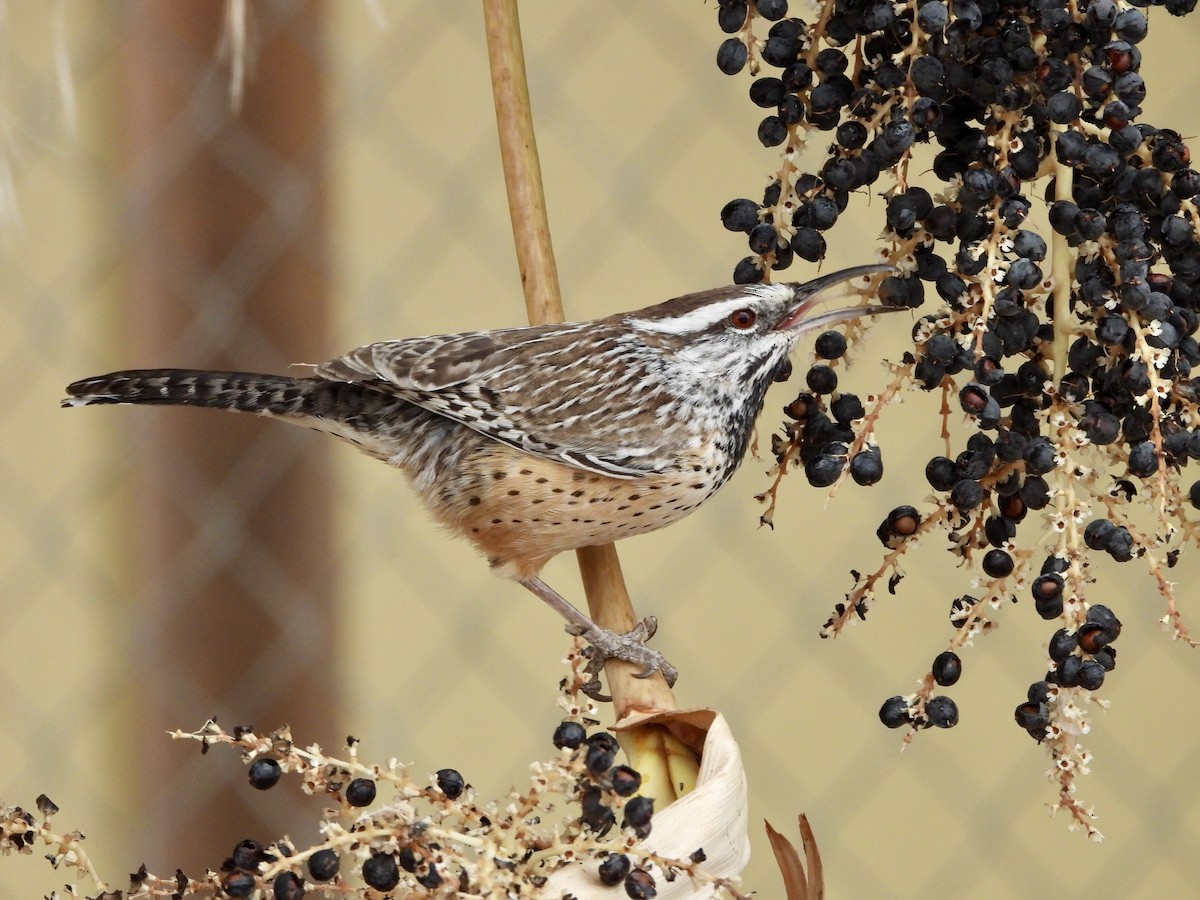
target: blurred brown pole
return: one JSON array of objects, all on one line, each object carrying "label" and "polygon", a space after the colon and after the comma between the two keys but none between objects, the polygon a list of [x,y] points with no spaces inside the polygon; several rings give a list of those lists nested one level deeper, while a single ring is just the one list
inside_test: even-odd
[{"label": "blurred brown pole", "polygon": [[[126,664],[138,735],[124,743],[139,748],[137,843],[157,874],[217,867],[241,838],[269,839],[304,828],[284,790],[265,795],[248,787],[244,768],[234,759],[200,758],[194,747],[165,738],[168,728],[197,728],[213,714],[227,727],[253,723],[261,732],[289,723],[298,736],[336,748],[337,642],[333,604],[328,443],[304,430],[256,419],[198,410],[138,409],[127,414],[136,461],[134,519],[120,531],[131,540],[136,590],[128,611],[138,625],[140,652]],[[177,366],[272,371],[332,354],[324,211],[324,87],[321,55],[323,10],[318,3],[249,4],[257,43],[240,113],[230,110],[228,68],[217,63],[224,3],[129,3],[122,60],[122,134],[127,163],[127,222],[132,231],[128,328],[132,343],[120,355],[130,366]]]}]

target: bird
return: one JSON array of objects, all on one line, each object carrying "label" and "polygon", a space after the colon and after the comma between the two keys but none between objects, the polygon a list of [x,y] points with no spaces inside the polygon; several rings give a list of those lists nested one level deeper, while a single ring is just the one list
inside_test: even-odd
[{"label": "bird", "polygon": [[66,388],[65,407],[111,404],[178,405],[254,413],[324,431],[403,471],[436,521],[476,545],[495,573],[519,583],[564,617],[568,630],[588,642],[594,675],[608,657],[637,664],[640,678],[659,672],[673,685],[678,670],[646,643],[657,625],[650,616],[627,634],[601,629],[540,577],[544,564],[563,551],[604,544],[666,527],[693,512],[727,483],[747,452],[769,386],[791,371],[790,357],[802,335],[835,323],[898,309],[876,303],[816,311],[839,288],[869,293],[873,277],[894,270],[886,265],[863,265],[826,274],[809,281],[734,285],[681,296],[646,308],[587,321],[526,326],[375,342],[292,375],[184,369],[130,369],[76,381]]}]

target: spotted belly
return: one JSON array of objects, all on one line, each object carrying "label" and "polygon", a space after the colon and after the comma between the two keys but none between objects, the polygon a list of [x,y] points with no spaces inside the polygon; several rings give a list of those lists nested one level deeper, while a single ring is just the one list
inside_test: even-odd
[{"label": "spotted belly", "polygon": [[609,543],[625,537],[653,531],[680,520],[702,504],[719,486],[711,470],[698,462],[683,472],[632,479],[619,479],[533,456],[490,441],[470,451],[425,493],[427,503],[442,522],[475,543],[501,575],[520,579],[535,576],[549,559],[563,551]]}]

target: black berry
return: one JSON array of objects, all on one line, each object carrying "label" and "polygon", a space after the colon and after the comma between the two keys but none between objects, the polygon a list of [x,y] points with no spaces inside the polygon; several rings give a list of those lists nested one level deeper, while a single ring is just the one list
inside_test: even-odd
[{"label": "black berry", "polygon": [[377,790],[375,782],[366,778],[356,778],[347,785],[345,792],[345,798],[348,804],[355,807],[367,806],[375,800]]},{"label": "black berry", "polygon": [[281,777],[282,771],[280,764],[275,759],[259,758],[250,765],[248,775],[251,786],[260,790],[266,790],[277,784]]},{"label": "black berry", "polygon": [[461,795],[465,787],[465,782],[461,774],[456,769],[444,768],[434,773],[438,787],[447,798],[455,799]]},{"label": "black berry", "polygon": [[598,872],[601,883],[607,886],[614,886],[622,883],[631,870],[632,866],[629,857],[623,854],[611,854],[601,861]]},{"label": "black berry", "polygon": [[303,882],[301,878],[292,872],[283,872],[275,877],[272,883],[272,890],[275,900],[302,900],[304,895]]},{"label": "black berry", "polygon": [[962,665],[960,657],[952,651],[944,651],[933,660],[932,673],[935,682],[941,686],[951,686],[959,680],[962,670]]},{"label": "black berry", "polygon": [[885,701],[879,712],[879,717],[882,723],[889,728],[898,728],[911,723],[911,712],[907,703],[902,696],[894,696]]},{"label": "black berry", "polygon": [[362,876],[365,883],[370,887],[380,891],[390,891],[398,885],[400,880],[400,873],[395,857],[390,854],[374,854],[362,865]]},{"label": "black berry", "polygon": [[959,716],[957,706],[951,698],[944,696],[935,696],[926,702],[925,711],[929,724],[939,728],[951,728],[958,724]]},{"label": "black berry", "polygon": [[309,858],[307,865],[310,879],[317,882],[326,882],[335,877],[339,869],[340,861],[336,852],[327,848],[318,851]]},{"label": "black berry", "polygon": [[580,723],[572,721],[563,721],[556,728],[552,738],[554,746],[561,749],[565,748],[574,749],[581,745],[586,738],[586,731]]}]

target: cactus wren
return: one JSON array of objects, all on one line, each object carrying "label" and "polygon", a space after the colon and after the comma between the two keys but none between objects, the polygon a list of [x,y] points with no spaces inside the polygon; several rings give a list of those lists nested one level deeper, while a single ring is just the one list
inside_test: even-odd
[{"label": "cactus wren", "polygon": [[644,677],[658,670],[673,683],[676,670],[644,643],[653,629],[652,618],[625,636],[601,629],[538,577],[546,561],[562,551],[607,543],[667,526],[695,510],[724,484],[743,459],[769,386],[789,365],[789,356],[802,334],[829,324],[892,308],[864,305],[812,314],[829,290],[858,278],[863,293],[869,277],[890,269],[876,264],[838,271],[804,284],[786,283],[733,286],[685,296],[643,309],[586,322],[544,325],[379,342],[314,367],[303,377],[171,369],[122,371],[70,384],[63,406],[102,404],[174,404],[258,413],[332,434],[404,472],[437,520],[479,547],[497,574],[516,580],[556,610],[593,646],[593,665],[613,656],[642,665]]}]

